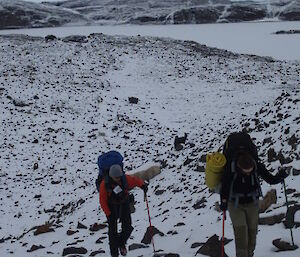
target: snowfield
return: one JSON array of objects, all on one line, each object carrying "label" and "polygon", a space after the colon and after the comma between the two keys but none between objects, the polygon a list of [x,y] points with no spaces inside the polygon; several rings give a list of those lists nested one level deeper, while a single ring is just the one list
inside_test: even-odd
[{"label": "snowfield", "polygon": [[[215,210],[215,204],[219,199],[218,195],[209,193],[204,182],[205,155],[220,148],[230,132],[247,129],[258,146],[261,158],[274,173],[282,166],[290,168],[292,175],[286,179],[289,200],[296,210],[293,231],[295,243],[300,245],[299,183],[300,176],[299,127],[300,62],[276,61],[270,58],[236,54],[188,41],[143,37],[108,36],[101,34],[92,34],[78,43],[60,39],[47,41],[43,38],[18,35],[0,36],[0,111],[1,117],[0,152],[0,251],[2,256],[62,256],[67,247],[81,247],[84,254],[75,256],[109,256],[109,250],[105,215],[99,207],[98,195],[95,189],[94,180],[97,175],[97,158],[100,153],[113,149],[119,150],[125,157],[125,169],[130,172],[158,162],[162,168],[162,173],[150,181],[148,197],[152,222],[165,236],[154,235],[155,249],[185,257],[195,256],[201,244],[215,234],[222,236],[222,215]],[[299,257],[300,250],[276,253],[271,241],[277,238],[290,242],[290,231],[284,227],[284,219],[273,226],[260,225],[255,257],[266,257],[273,254],[279,257]],[[148,226],[148,218],[142,190],[134,189],[136,212],[132,214],[134,230],[127,245],[140,244]],[[277,190],[278,202],[259,216],[268,217],[287,212],[282,185],[270,186],[263,181],[263,194],[273,187]],[[128,251],[128,257],[153,256],[153,250],[151,244],[146,247]],[[187,140],[180,151],[174,150],[174,137],[187,134]],[[232,223],[228,217],[225,227],[225,238],[233,239]],[[230,241],[224,248],[228,256],[235,256],[234,242]],[[37,227],[45,224],[49,232],[39,234]],[[129,103],[129,96],[138,98],[138,104]]]}]

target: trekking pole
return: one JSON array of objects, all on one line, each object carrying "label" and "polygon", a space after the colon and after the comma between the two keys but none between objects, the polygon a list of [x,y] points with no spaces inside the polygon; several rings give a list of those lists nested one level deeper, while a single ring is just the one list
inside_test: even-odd
[{"label": "trekking pole", "polygon": [[[284,191],[286,202],[287,207],[287,211],[289,210],[289,206],[287,197],[286,188],[285,181],[283,178],[283,180],[282,184],[283,182]],[[292,243],[293,247],[295,245],[294,242],[293,234],[292,229],[292,227],[288,226],[290,227],[290,231]]]},{"label": "trekking pole", "polygon": [[221,256],[224,257],[224,246],[225,236],[224,238],[225,230],[225,222],[226,216],[226,212],[224,209],[223,213],[223,217],[222,228],[222,245],[221,252]]},{"label": "trekking pole", "polygon": [[149,221],[150,227],[151,240],[153,248],[153,252],[155,252],[155,248],[153,236],[153,228],[151,222],[149,207],[147,196],[145,193],[145,198],[147,209]]}]

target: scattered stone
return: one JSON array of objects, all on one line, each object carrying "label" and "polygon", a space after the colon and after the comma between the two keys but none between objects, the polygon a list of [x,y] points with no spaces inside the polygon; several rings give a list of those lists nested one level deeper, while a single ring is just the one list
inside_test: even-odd
[{"label": "scattered stone", "polygon": [[138,249],[144,248],[148,248],[150,246],[147,245],[134,243],[132,244],[128,247],[129,251],[132,251]]},{"label": "scattered stone", "polygon": [[52,227],[51,229],[52,224],[48,223],[45,224],[40,226],[38,226],[36,227],[36,231],[34,233],[35,236],[41,234],[50,232],[54,232],[55,231]]},{"label": "scattered stone", "polygon": [[80,231],[76,230],[77,231],[69,230],[68,230],[67,232],[67,236],[68,234],[69,236],[74,234]]},{"label": "scattered stone", "polygon": [[33,169],[36,170],[38,169],[38,163],[34,163]]},{"label": "scattered stone", "polygon": [[290,206],[289,206],[287,211],[286,216],[284,223],[285,227],[288,228],[292,228],[296,225],[295,218],[295,213],[300,210],[300,205],[296,204],[298,205]]},{"label": "scattered stone", "polygon": [[79,222],[78,223],[77,228],[80,229],[88,229],[86,228],[88,227],[83,224]]},{"label": "scattered stone", "polygon": [[95,224],[91,225],[89,230],[94,232],[98,231],[107,227],[107,225],[105,224],[101,224],[93,223]]},{"label": "scattered stone", "polygon": [[197,209],[203,208],[207,205],[203,204],[207,202],[207,201],[205,197],[201,197],[203,198],[199,200],[192,206],[194,209]]},{"label": "scattered stone", "polygon": [[292,245],[289,243],[281,240],[281,238],[277,239],[276,239],[272,241],[272,244],[280,250],[276,250],[279,251],[287,251],[294,250],[298,249],[298,246],[296,245]]},{"label": "scattered stone", "polygon": [[63,254],[61,255],[65,256],[71,254],[85,254],[87,253],[87,249],[83,247],[68,247],[63,250]]},{"label": "scattered stone", "polygon": [[299,170],[295,168],[293,168],[292,172],[293,176],[297,176],[300,175],[300,170]]},{"label": "scattered stone", "polygon": [[276,203],[277,201],[277,196],[276,189],[271,189],[271,190],[267,192],[263,199],[259,201],[259,212],[262,213],[266,211],[271,205]]},{"label": "scattered stone", "polygon": [[97,255],[98,254],[103,254],[106,252],[104,250],[100,249],[99,250],[91,252],[92,253],[88,256],[92,256],[92,257]]},{"label": "scattered stone", "polygon": [[151,226],[150,228],[150,225],[147,229],[147,230],[141,242],[141,243],[146,244],[146,245],[151,243],[152,237],[157,234],[161,235],[159,236],[164,236],[164,233],[163,233],[156,228],[157,227]]},{"label": "scattered stone", "polygon": [[68,36],[62,39],[63,42],[68,42],[83,43],[87,43],[88,41],[87,37],[86,36],[76,35],[70,35],[72,36]]},{"label": "scattered stone", "polygon": [[292,29],[293,30],[283,30],[277,31],[273,34],[281,35],[279,34],[299,34],[300,32],[300,30],[296,30]]},{"label": "scattered stone", "polygon": [[203,243],[196,242],[192,244],[191,247],[192,249],[195,248],[202,246],[204,243]]},{"label": "scattered stone", "polygon": [[45,248],[45,247],[41,245],[37,246],[38,245],[32,245],[32,247],[28,250],[27,251],[27,252],[31,252],[36,251],[36,250]]},{"label": "scattered stone", "polygon": [[[221,250],[220,252],[222,242],[218,237],[217,235],[214,235],[208,239],[200,248],[196,253],[196,255],[199,254],[215,257],[221,257]],[[232,239],[225,239],[224,241],[224,245],[225,245],[232,241]],[[224,251],[224,257],[228,257],[226,253]]]},{"label": "scattered stone", "polygon": [[279,214],[277,215],[271,216],[269,217],[259,218],[259,224],[262,225],[272,225],[276,224],[281,223],[285,216],[285,214]]},{"label": "scattered stone", "polygon": [[45,36],[45,41],[47,42],[52,41],[57,39],[58,38],[54,35],[49,35]]},{"label": "scattered stone", "polygon": [[137,104],[139,100],[137,97],[128,97],[129,103],[133,104]]},{"label": "scattered stone", "polygon": [[273,148],[269,148],[267,154],[268,158],[268,162],[273,162],[277,160],[277,158],[278,160],[277,155],[274,149]]},{"label": "scattered stone", "polygon": [[179,151],[183,149],[183,143],[184,145],[187,139],[187,133],[184,133],[186,134],[182,137],[175,136],[174,145],[176,151]]}]

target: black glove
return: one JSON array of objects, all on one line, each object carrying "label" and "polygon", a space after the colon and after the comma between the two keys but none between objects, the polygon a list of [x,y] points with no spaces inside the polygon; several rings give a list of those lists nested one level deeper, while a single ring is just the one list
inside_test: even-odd
[{"label": "black glove", "polygon": [[283,168],[279,170],[278,175],[283,181],[286,177],[290,176],[289,175],[289,169],[283,169]]},{"label": "black glove", "polygon": [[145,181],[141,188],[142,188],[142,191],[143,189],[145,196],[148,190],[148,185]]},{"label": "black glove", "polygon": [[228,200],[222,200],[220,205],[220,209],[223,211],[226,211],[228,206],[227,201]]}]

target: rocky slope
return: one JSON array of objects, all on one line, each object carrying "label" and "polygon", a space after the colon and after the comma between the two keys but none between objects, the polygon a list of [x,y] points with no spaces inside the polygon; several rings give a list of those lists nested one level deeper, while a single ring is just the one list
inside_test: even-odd
[{"label": "rocky slope", "polygon": [[68,25],[76,23],[85,24],[114,24],[118,23],[141,24],[193,24],[223,22],[233,22],[252,21],[265,19],[288,20],[293,21],[300,20],[300,12],[299,1],[292,0],[259,2],[251,1],[232,2],[229,0],[192,0],[188,1],[174,0],[163,1],[155,0],[148,1],[128,0],[116,0],[112,1],[106,0],[80,0],[51,3],[36,4],[15,0],[11,1],[7,0],[0,0],[0,28],[11,28],[57,26]]},{"label": "rocky slope", "polygon": [[45,5],[36,3],[27,2],[16,0],[0,0],[0,28],[5,28],[9,29],[12,28],[45,27],[50,27],[61,26],[65,24],[74,24],[86,22],[86,18],[79,13],[73,10],[49,5]]},{"label": "rocky slope", "polygon": [[[215,234],[220,235],[221,222],[220,215],[213,207],[219,196],[209,192],[204,183],[205,154],[221,147],[229,132],[244,129],[248,130],[258,146],[260,157],[274,173],[282,166],[289,168],[293,174],[286,180],[289,199],[292,206],[292,223],[296,244],[300,238],[299,199],[300,158],[299,151],[299,106],[300,62],[282,62],[262,57],[234,54],[230,52],[204,46],[193,42],[141,37],[114,37],[101,34],[95,34],[88,37],[68,37],[63,40],[52,37],[40,38],[21,36],[0,36],[0,74],[0,115],[1,119],[0,150],[0,252],[5,256],[61,256],[72,255],[109,256],[105,214],[99,209],[98,196],[95,190],[94,180],[97,175],[97,156],[102,152],[116,148],[124,154],[126,171],[134,170],[150,162],[160,163],[163,172],[150,181],[149,200],[152,223],[161,233],[155,236],[156,249],[161,249],[176,256],[195,256],[209,237],[216,246]],[[271,187],[277,190],[278,202],[261,214],[261,218],[279,217],[272,226],[261,225],[258,237],[258,256],[267,257],[274,251],[271,240],[281,237],[288,241],[289,230],[284,228],[286,208],[281,185]],[[129,241],[130,250],[128,256],[153,256],[150,241],[143,238],[148,226],[148,220],[141,190],[134,190],[136,201],[136,211],[133,215],[134,231]],[[234,256],[234,243],[229,240],[225,250],[229,256]],[[229,220],[226,224],[226,238],[234,238]],[[275,253],[279,257],[300,255],[298,250],[293,252]],[[176,136],[181,137],[185,132],[187,137],[179,144],[175,143]],[[263,187],[264,194],[270,189],[264,182]],[[135,102],[129,101],[131,97],[135,97]]]}]

